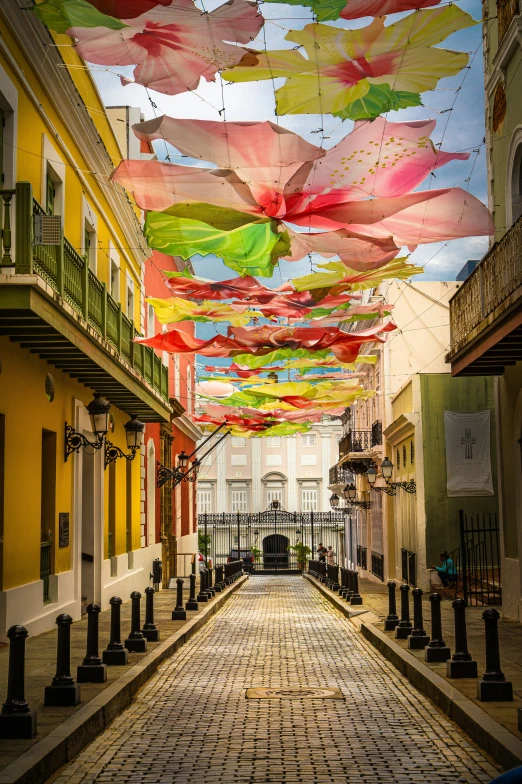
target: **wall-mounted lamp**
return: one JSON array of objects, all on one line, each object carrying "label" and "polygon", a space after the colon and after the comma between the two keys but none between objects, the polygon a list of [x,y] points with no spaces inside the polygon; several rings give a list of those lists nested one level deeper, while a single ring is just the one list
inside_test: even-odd
[{"label": "wall-mounted lamp", "polygon": [[329,500],[331,506],[333,510],[334,509],[338,508],[340,500],[336,493],[333,493]]},{"label": "wall-mounted lamp", "polygon": [[104,438],[109,430],[109,416],[111,408],[111,404],[103,398],[100,393],[96,392],[93,399],[86,407],[91,420],[91,428],[96,440],[93,442],[89,441],[83,434],[79,433],[71,426],[65,423],[65,438],[64,461],[66,462],[70,454],[74,453],[78,453],[80,449],[90,447],[95,450],[99,450],[104,444]]},{"label": "wall-mounted lamp", "polygon": [[352,483],[346,485],[343,491],[343,496],[349,505],[355,506],[368,511],[371,507],[371,502],[367,501],[358,501],[354,499],[356,499],[357,491],[355,485]]},{"label": "wall-mounted lamp", "polygon": [[390,496],[396,496],[397,487],[403,489],[408,493],[412,494],[416,493],[416,484],[415,480],[404,482],[389,482],[392,476],[394,465],[388,457],[385,457],[381,464],[381,471],[385,484],[376,485],[377,477],[377,469],[375,465],[369,467],[367,471],[367,478],[371,488],[377,491],[385,493]]},{"label": "wall-mounted lamp", "polygon": [[127,446],[130,450],[130,454],[125,454],[122,450],[106,439],[105,446],[105,468],[111,463],[120,458],[124,458],[129,461],[134,459],[136,453],[140,448],[143,442],[145,425],[137,419],[137,415],[133,414],[130,419],[124,425]]},{"label": "wall-mounted lamp", "polygon": [[174,479],[174,487],[178,485],[181,481],[195,482],[203,460],[208,455],[228,436],[229,432],[228,430],[218,439],[202,457],[193,459],[190,467],[188,467],[189,461],[196,453],[200,449],[223,428],[227,426],[226,420],[214,431],[188,456],[183,449],[178,456],[178,463],[176,467],[170,468],[165,466],[159,462],[157,464],[157,487],[160,488],[170,479]]}]

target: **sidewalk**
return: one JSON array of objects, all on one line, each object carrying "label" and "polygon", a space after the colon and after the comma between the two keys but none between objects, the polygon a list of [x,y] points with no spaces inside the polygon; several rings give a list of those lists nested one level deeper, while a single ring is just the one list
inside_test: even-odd
[{"label": "sidewalk", "polygon": [[[243,581],[238,580],[207,603],[200,603],[198,612],[187,612],[187,621],[171,621],[171,615],[176,603],[176,590],[169,589],[154,594],[154,622],[160,632],[160,642],[148,643],[147,652],[142,654],[129,653],[128,665],[107,667],[107,682],[103,684],[81,684],[81,703],[75,707],[44,707],[43,700],[45,687],[50,684],[55,673],[57,635],[55,630],[28,639],[26,643],[26,661],[25,696],[31,708],[37,710],[38,734],[33,740],[0,740],[0,780],[5,780],[2,771],[20,759],[20,770],[27,767],[28,757],[41,758],[42,741],[51,733],[67,738],[68,727],[76,731],[75,744],[80,744],[77,754],[104,726],[94,730],[70,719],[79,711],[92,707],[85,723],[107,724],[132,700],[132,696],[154,672],[160,662],[201,626]],[[87,620],[86,616],[71,626],[71,673],[76,679],[76,669],[85,656]],[[6,700],[9,646],[0,647],[0,703]],[[110,609],[99,615],[99,642],[100,656],[109,641]],[[121,637],[123,642],[130,630],[131,602],[127,601],[121,606]],[[96,703],[102,709],[103,716],[96,716]],[[187,589],[184,593],[184,605],[188,598],[188,580],[185,580]],[[145,606],[143,595],[141,613],[143,623]],[[123,679],[126,687],[123,694],[121,687]],[[109,701],[116,696],[116,705]],[[49,749],[53,744],[49,737]],[[143,663],[143,667],[135,667]]]},{"label": "sidewalk", "polygon": [[[454,688],[460,691],[521,740],[522,734],[518,729],[518,708],[522,706],[522,624],[500,619],[499,626],[500,656],[502,669],[507,679],[513,683],[514,699],[512,703],[487,703],[478,701],[476,697],[476,679],[447,679],[445,664],[429,664],[428,667],[441,676]],[[479,679],[485,669],[485,646],[483,612],[487,607],[467,607],[466,612],[468,649],[478,664]],[[388,615],[388,590],[386,584],[374,582],[368,579],[359,580],[361,595],[363,599],[363,609],[368,608],[382,620]],[[451,599],[442,599],[441,606],[443,636],[452,653],[455,649],[454,618]],[[424,629],[430,636],[431,608],[427,592],[423,598]],[[408,642],[395,639],[392,632],[385,633],[406,651]],[[424,664],[424,652],[408,651]],[[397,612],[400,617],[400,601],[399,582],[397,582]],[[410,614],[413,620],[412,600],[410,595]],[[383,631],[383,623],[375,624]]]}]

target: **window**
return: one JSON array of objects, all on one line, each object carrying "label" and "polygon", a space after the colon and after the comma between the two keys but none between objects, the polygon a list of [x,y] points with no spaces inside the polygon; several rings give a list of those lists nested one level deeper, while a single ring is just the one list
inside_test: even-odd
[{"label": "window", "polygon": [[302,447],[316,447],[316,436],[313,432],[308,434],[302,434],[301,439],[301,443]]},{"label": "window", "polygon": [[96,238],[96,234],[93,226],[86,220],[84,226],[83,249],[83,255],[86,257],[90,270],[96,274],[97,257]]},{"label": "window", "polygon": [[231,504],[232,512],[248,512],[248,491],[245,489],[236,489],[231,491]]},{"label": "window", "polygon": [[56,187],[48,169],[47,173],[46,184],[46,205],[45,210],[48,215],[54,215],[55,213]]},{"label": "window", "polygon": [[404,443],[402,448],[403,454],[403,464],[404,468],[406,468],[407,458],[407,451],[406,446]]},{"label": "window", "polygon": [[120,302],[120,258],[111,241],[109,240],[110,275],[110,294],[116,302]]},{"label": "window", "polygon": [[155,335],[155,317],[154,308],[149,302],[147,305],[147,334],[149,338]]},{"label": "window", "polygon": [[283,505],[283,489],[267,488],[266,495],[267,507],[269,507],[273,501],[279,501],[280,504]]},{"label": "window", "polygon": [[212,488],[198,488],[197,495],[197,508],[198,513],[212,513]]},{"label": "window", "polygon": [[414,442],[413,439],[410,443],[410,463],[413,465],[415,457],[415,451]]},{"label": "window", "polygon": [[396,451],[396,464],[397,470],[399,470],[401,466],[400,451],[398,448]]},{"label": "window", "polygon": [[233,436],[231,440],[231,446],[234,448],[244,448],[246,445],[246,438]]},{"label": "window", "polygon": [[187,390],[186,408],[189,413],[192,411],[192,371],[190,366],[187,366],[186,387]]},{"label": "window", "polygon": [[126,315],[129,320],[134,321],[134,283],[128,276],[127,279],[126,304]]},{"label": "window", "polygon": [[303,512],[308,512],[317,511],[317,489],[303,488],[301,492],[301,508]]},{"label": "window", "polygon": [[266,440],[266,446],[269,448],[280,448],[281,444],[281,437],[277,436],[275,437],[267,437]]},{"label": "window", "polygon": [[515,223],[522,214],[522,144],[519,144],[514,157],[511,177],[512,203],[512,223]]}]

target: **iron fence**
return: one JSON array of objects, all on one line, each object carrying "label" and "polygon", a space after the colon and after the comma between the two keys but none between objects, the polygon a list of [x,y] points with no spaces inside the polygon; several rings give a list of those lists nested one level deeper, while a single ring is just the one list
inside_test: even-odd
[{"label": "iron fence", "polygon": [[362,546],[357,546],[357,566],[359,566],[363,569],[367,570],[367,548]]},{"label": "iron fence", "polygon": [[459,510],[459,521],[461,545],[452,553],[453,557],[455,572],[454,582],[456,595],[461,594],[469,605],[492,605],[501,604],[501,568],[499,526],[496,514],[486,513],[466,514],[463,510]]},{"label": "iron fence", "polygon": [[384,557],[382,554],[378,553],[372,551],[371,558],[372,574],[382,581],[384,581]]},{"label": "iron fence", "polygon": [[373,423],[371,430],[371,446],[373,447],[382,445],[383,441],[383,430],[381,421],[377,421]]}]

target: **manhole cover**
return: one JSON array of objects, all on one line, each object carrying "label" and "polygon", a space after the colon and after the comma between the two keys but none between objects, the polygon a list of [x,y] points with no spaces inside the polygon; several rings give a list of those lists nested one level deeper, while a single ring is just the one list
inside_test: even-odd
[{"label": "manhole cover", "polygon": [[246,697],[249,699],[344,699],[342,692],[338,688],[332,687],[274,687],[272,688],[250,688],[246,690]]}]

